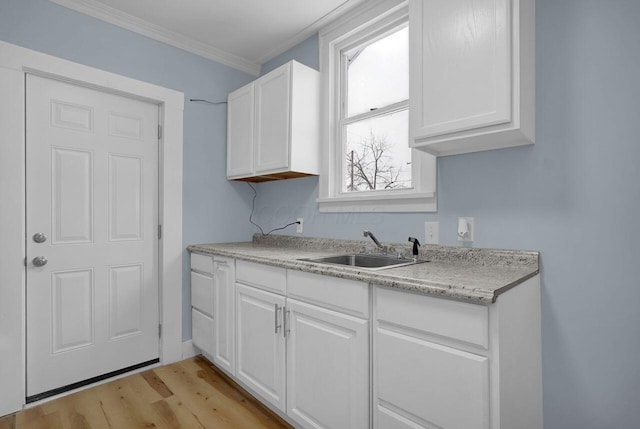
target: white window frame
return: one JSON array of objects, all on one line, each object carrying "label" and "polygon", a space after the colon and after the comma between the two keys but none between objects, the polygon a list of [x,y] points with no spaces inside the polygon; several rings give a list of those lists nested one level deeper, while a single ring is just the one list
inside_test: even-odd
[{"label": "white window frame", "polygon": [[[341,125],[341,103],[345,95],[344,86],[341,81],[341,54],[342,50],[372,36],[385,33],[392,29],[402,25],[408,21],[408,4],[406,0],[379,0],[368,2],[321,30],[319,39],[320,53],[320,69],[323,87],[321,168],[318,203],[320,212],[437,212],[436,187],[436,158],[432,155],[412,149],[412,188],[402,189],[349,192],[342,190],[343,168],[343,131]],[[410,42],[410,56],[412,51]]]}]

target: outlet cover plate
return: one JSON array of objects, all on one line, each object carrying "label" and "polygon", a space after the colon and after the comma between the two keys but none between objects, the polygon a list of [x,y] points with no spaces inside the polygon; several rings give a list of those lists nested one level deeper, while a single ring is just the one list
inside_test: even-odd
[{"label": "outlet cover plate", "polygon": [[424,244],[432,244],[436,245],[439,244],[439,222],[425,222],[425,237]]}]

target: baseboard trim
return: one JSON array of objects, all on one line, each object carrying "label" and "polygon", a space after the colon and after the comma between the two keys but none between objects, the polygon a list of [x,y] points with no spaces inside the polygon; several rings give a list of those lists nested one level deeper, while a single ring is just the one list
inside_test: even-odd
[{"label": "baseboard trim", "polygon": [[195,347],[192,340],[187,340],[182,343],[182,359],[187,359],[195,356],[201,353],[195,348]]}]

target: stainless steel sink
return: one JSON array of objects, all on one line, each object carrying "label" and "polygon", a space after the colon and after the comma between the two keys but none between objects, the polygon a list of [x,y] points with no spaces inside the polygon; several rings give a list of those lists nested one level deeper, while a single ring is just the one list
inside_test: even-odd
[{"label": "stainless steel sink", "polygon": [[377,270],[405,266],[423,262],[426,261],[414,261],[413,259],[393,257],[394,256],[366,254],[345,254],[341,255],[313,258],[304,258],[299,260],[304,261],[324,264],[358,267],[373,270]]}]

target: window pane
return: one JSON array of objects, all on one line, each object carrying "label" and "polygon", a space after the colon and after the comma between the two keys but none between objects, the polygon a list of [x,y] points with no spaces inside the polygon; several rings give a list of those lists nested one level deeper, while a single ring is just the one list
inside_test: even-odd
[{"label": "window pane", "polygon": [[346,145],[344,155],[344,180],[342,188],[346,192],[407,188],[411,187],[411,150],[408,146],[408,109],[390,114],[353,123],[346,126]]},{"label": "window pane", "polygon": [[408,70],[409,64],[408,27],[405,27],[367,46],[352,50],[343,55],[343,61],[347,61],[347,117],[366,112],[408,99],[409,87],[408,81],[409,77]]}]

